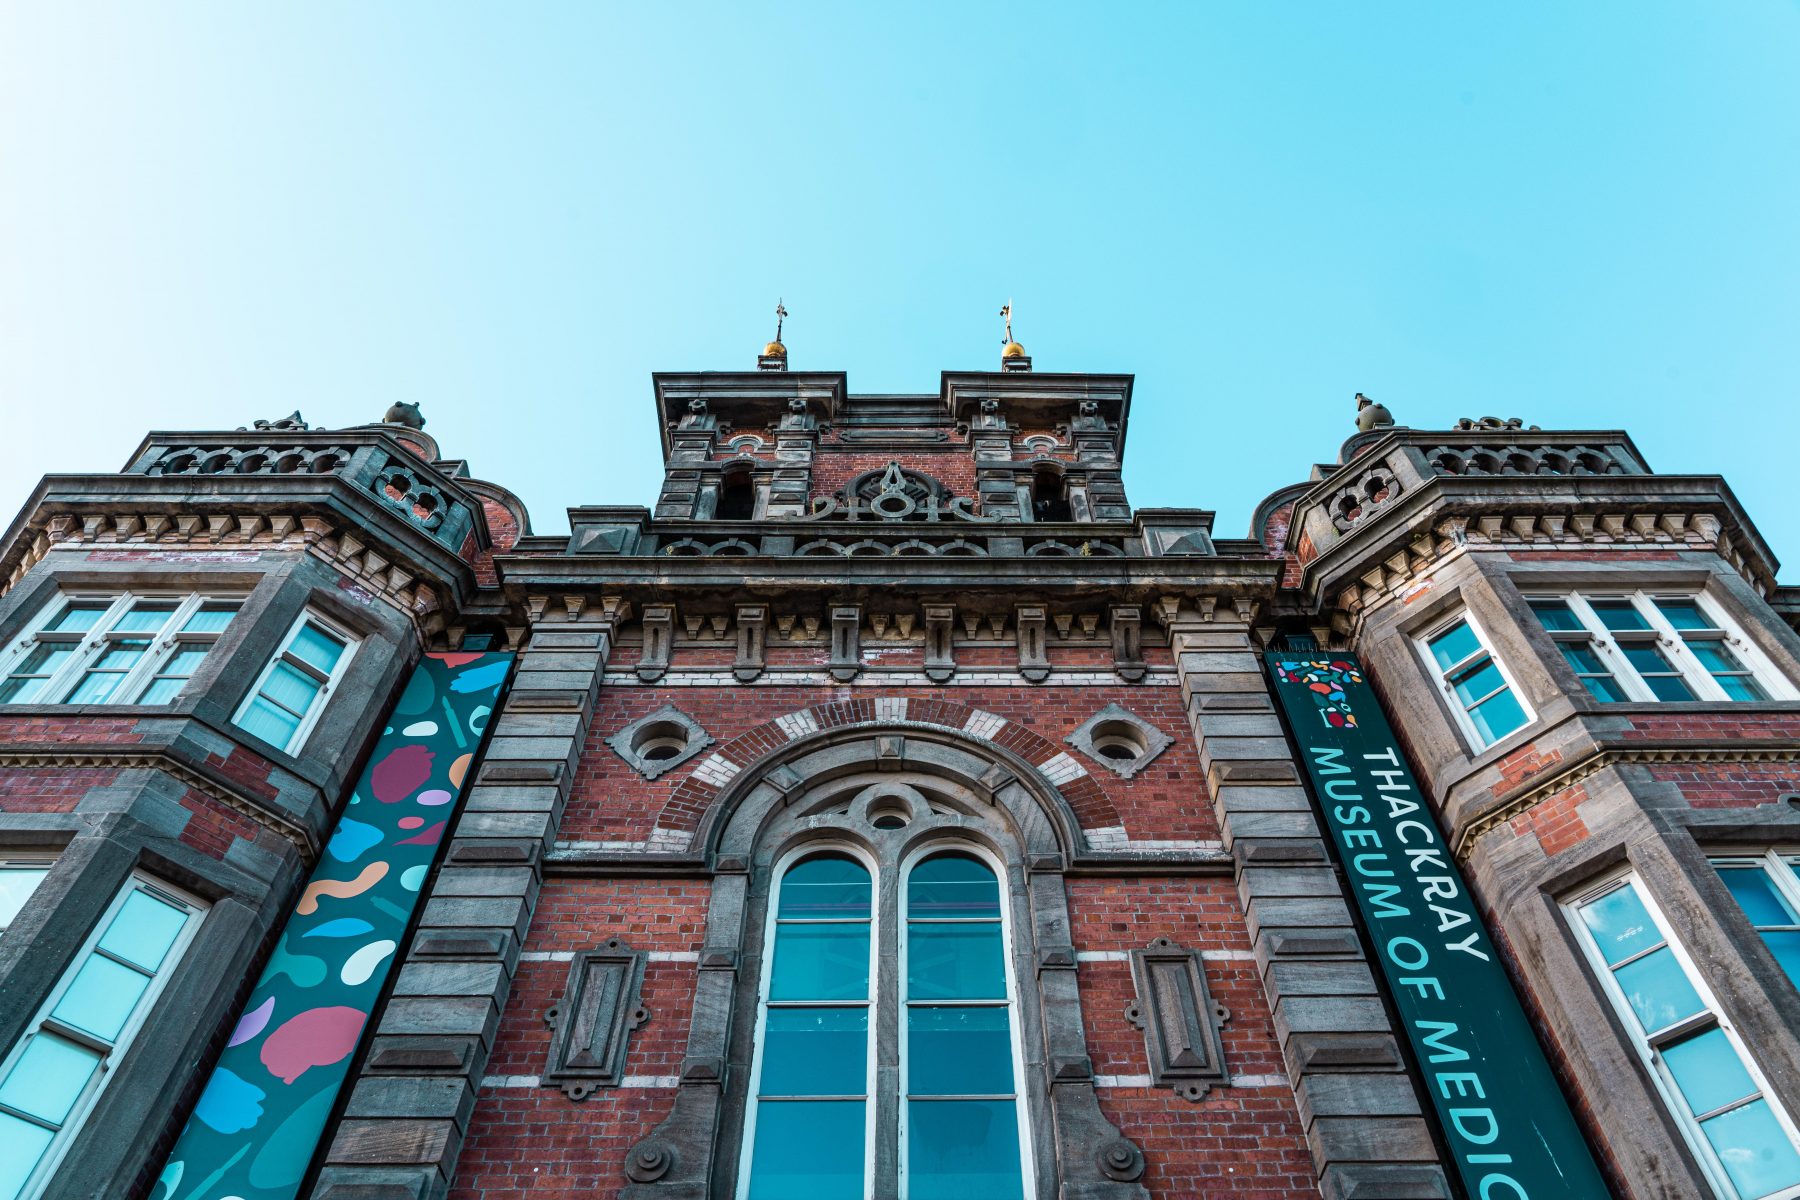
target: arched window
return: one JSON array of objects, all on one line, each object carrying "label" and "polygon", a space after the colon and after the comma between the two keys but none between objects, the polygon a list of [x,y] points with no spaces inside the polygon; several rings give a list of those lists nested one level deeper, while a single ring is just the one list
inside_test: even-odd
[{"label": "arched window", "polygon": [[1023,1196],[1024,1182],[1019,1095],[1020,1066],[1000,890],[994,870],[970,853],[952,851],[933,854],[915,863],[906,874],[904,925],[900,957],[904,984],[900,1124],[902,1195],[912,1200],[946,1200]]},{"label": "arched window", "polygon": [[[744,1200],[860,1200],[896,1194],[908,1200],[1024,1200],[1029,1175],[1021,1091],[1022,1071],[1006,917],[998,875],[984,859],[970,850],[938,846],[902,865],[903,888],[876,889],[870,867],[846,849],[805,850],[778,871],[772,902],[739,1189]],[[894,1095],[876,1095],[877,1062],[900,1063]],[[898,955],[881,956],[879,931],[887,921],[898,927]],[[876,997],[899,1000],[900,1019],[877,1019]],[[899,1045],[879,1046],[883,1031]]]},{"label": "arched window", "polygon": [[1040,468],[1033,475],[1033,516],[1040,521],[1068,522],[1073,520],[1072,510],[1068,497],[1065,481],[1060,472],[1047,468]]},{"label": "arched window", "polygon": [[778,881],[757,1038],[752,1099],[745,1136],[749,1147],[747,1183],[739,1192],[751,1200],[861,1200],[870,1193],[873,1111],[868,1093],[873,1064],[871,988],[874,958],[872,886],[870,868],[843,851],[808,854],[789,865]]},{"label": "arched window", "polygon": [[721,481],[719,495],[715,511],[715,518],[721,520],[750,520],[754,515],[756,495],[751,474],[746,469],[727,472]]}]

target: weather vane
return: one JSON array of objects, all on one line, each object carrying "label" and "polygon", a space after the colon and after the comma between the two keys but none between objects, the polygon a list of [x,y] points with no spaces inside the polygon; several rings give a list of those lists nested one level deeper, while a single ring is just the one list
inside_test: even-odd
[{"label": "weather vane", "polygon": [[1010,298],[999,311],[999,315],[1003,317],[1005,324],[1005,336],[1002,343],[1010,344],[1013,340],[1011,324],[1012,320],[1012,302]]},{"label": "weather vane", "polygon": [[775,311],[778,318],[777,332],[774,340],[778,343],[781,341],[783,323],[788,313],[784,306],[782,300],[778,299],[778,303]]}]

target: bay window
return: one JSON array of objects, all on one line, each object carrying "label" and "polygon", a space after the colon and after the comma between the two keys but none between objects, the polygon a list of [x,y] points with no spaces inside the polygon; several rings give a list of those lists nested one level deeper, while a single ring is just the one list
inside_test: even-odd
[{"label": "bay window", "polygon": [[1474,621],[1465,614],[1434,628],[1418,642],[1459,725],[1478,749],[1486,749],[1527,724],[1532,719],[1504,667],[1492,653]]},{"label": "bay window", "polygon": [[1695,593],[1665,594],[1641,592],[1618,594],[1570,592],[1527,596],[1529,606],[1578,679],[1595,699],[1607,702],[1753,701],[1796,698],[1797,693],[1705,597]]},{"label": "bay window", "polygon": [[157,881],[136,875],[119,893],[23,1035],[0,1064],[0,1200],[30,1200],[47,1189],[56,1166],[83,1125],[187,947],[204,911],[202,905]]},{"label": "bay window", "polygon": [[128,593],[110,595],[79,593],[60,595],[45,606],[0,661],[0,704],[168,704],[178,697],[237,612],[239,597]]},{"label": "bay window", "polygon": [[1571,921],[1596,972],[1666,1106],[1722,1200],[1770,1200],[1800,1196],[1800,1133],[1774,1098],[1742,1042],[1637,879],[1629,876],[1606,883],[1567,905]]},{"label": "bay window", "polygon": [[308,612],[291,628],[234,717],[235,725],[288,753],[297,752],[316,723],[328,699],[342,679],[357,641],[352,635],[317,614]]},{"label": "bay window", "polygon": [[1800,986],[1800,876],[1795,875],[1800,866],[1800,855],[1771,852],[1761,856],[1713,858],[1713,865],[1777,962],[1796,984]]},{"label": "bay window", "polygon": [[54,864],[47,858],[0,855],[0,937],[4,935]]}]

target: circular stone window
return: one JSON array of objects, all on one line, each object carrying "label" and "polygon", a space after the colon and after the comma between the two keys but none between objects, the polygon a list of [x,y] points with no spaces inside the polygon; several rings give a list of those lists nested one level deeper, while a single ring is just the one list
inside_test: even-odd
[{"label": "circular stone window", "polygon": [[893,797],[888,797],[876,801],[869,806],[868,818],[872,826],[879,830],[891,831],[905,828],[909,824],[912,817],[911,806],[904,801]]},{"label": "circular stone window", "polygon": [[647,724],[635,732],[631,740],[631,751],[644,761],[659,762],[675,758],[686,749],[689,738],[689,730],[676,721],[657,721]]},{"label": "circular stone window", "polygon": [[1091,732],[1090,739],[1095,753],[1102,757],[1119,762],[1133,762],[1147,754],[1148,747],[1142,731],[1132,723],[1120,720],[1100,722]]}]

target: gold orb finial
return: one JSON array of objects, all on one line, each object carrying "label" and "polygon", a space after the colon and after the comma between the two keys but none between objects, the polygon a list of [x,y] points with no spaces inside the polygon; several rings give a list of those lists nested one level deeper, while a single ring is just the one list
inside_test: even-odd
[{"label": "gold orb finial", "polygon": [[1017,359],[1026,357],[1025,348],[1014,340],[1005,344],[1002,353],[1002,359]]},{"label": "gold orb finial", "polygon": [[771,341],[765,345],[761,354],[765,357],[787,357],[787,350],[784,344],[779,341]]}]

